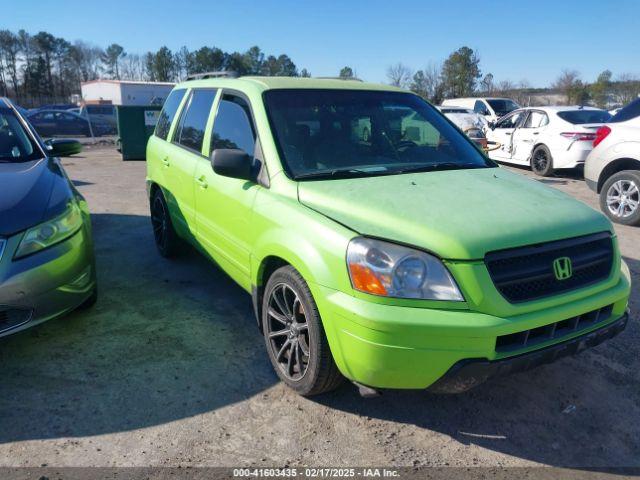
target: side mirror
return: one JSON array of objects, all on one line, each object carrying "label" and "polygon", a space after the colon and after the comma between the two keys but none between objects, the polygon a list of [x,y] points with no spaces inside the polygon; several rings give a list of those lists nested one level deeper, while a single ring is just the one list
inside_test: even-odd
[{"label": "side mirror", "polygon": [[211,159],[212,167],[215,173],[222,176],[239,179],[253,181],[252,168],[252,157],[243,150],[239,149],[217,149],[212,152]]},{"label": "side mirror", "polygon": [[68,157],[81,152],[83,148],[81,143],[79,141],[71,139],[50,139],[45,141],[45,145],[46,145],[49,152],[52,156],[63,157]]}]

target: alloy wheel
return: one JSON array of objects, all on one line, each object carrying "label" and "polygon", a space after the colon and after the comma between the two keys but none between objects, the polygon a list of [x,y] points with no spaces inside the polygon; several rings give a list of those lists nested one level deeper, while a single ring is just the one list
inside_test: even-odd
[{"label": "alloy wheel", "polygon": [[640,190],[634,181],[631,180],[621,179],[612,184],[607,191],[606,200],[607,207],[612,215],[619,218],[626,218],[634,214],[638,209],[640,202]]},{"label": "alloy wheel", "polygon": [[168,222],[166,209],[161,197],[157,195],[154,200],[151,214],[151,218],[155,240],[160,247],[164,247],[166,243],[167,237]]},{"label": "alloy wheel", "polygon": [[545,150],[541,148],[536,150],[533,157],[534,171],[539,172],[543,171],[548,167],[549,159]]},{"label": "alloy wheel", "polygon": [[309,345],[308,325],[304,307],[297,293],[288,285],[284,283],[279,283],[272,289],[268,303],[267,320],[266,324],[267,330],[268,345],[282,374],[291,380],[298,381],[304,376],[308,368],[310,352]]}]

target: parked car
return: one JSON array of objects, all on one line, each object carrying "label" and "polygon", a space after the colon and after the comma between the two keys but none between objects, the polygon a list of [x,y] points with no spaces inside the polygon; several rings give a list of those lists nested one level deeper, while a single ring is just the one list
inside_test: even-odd
[{"label": "parked car", "polygon": [[585,162],[585,179],[588,186],[600,195],[600,207],[613,221],[623,224],[640,226],[640,97],[623,108],[606,124],[597,131],[592,150]]},{"label": "parked car", "polygon": [[80,107],[77,113],[84,118],[90,119],[92,123],[99,123],[110,127],[110,133],[115,134],[117,129],[117,122],[115,106],[113,105],[107,105],[85,104]]},{"label": "parked car", "polygon": [[487,132],[487,140],[501,143],[502,147],[489,153],[492,159],[502,162],[530,166],[533,172],[542,176],[551,176],[555,169],[575,168],[582,165],[592,148],[592,143],[596,136],[596,130],[611,118],[607,111],[589,107],[575,106],[565,106],[563,107],[534,107],[519,109],[502,118],[496,124],[490,124],[490,128]]},{"label": "parked car", "polygon": [[[440,392],[462,392],[499,373],[523,370],[600,343],[622,331],[627,323],[630,273],[620,256],[612,225],[604,215],[559,191],[502,168],[479,152],[476,146],[432,106],[417,95],[394,87],[341,80],[264,77],[197,79],[178,84],[168,97],[147,147],[147,184],[154,237],[159,253],[167,258],[180,252],[188,242],[215,262],[250,294],[271,363],[281,379],[299,394],[310,395],[336,389],[344,375],[367,393],[379,388],[427,388]],[[372,125],[367,143],[353,132],[365,119]]]},{"label": "parked car", "polygon": [[454,98],[452,99],[447,99],[442,102],[442,106],[456,106],[469,108],[486,119],[487,122],[495,122],[501,117],[521,107],[514,100],[507,98]]},{"label": "parked car", "polygon": [[483,149],[487,149],[487,139],[484,132],[487,127],[487,122],[485,118],[472,110],[467,108],[454,106],[441,106],[437,108],[450,120],[468,136]]},{"label": "parked car", "polygon": [[40,110],[27,116],[28,120],[42,137],[61,136],[99,136],[109,134],[112,129],[110,125],[98,120],[89,122],[86,118],[72,112],[57,110]]},{"label": "parked car", "polygon": [[79,151],[79,142],[71,140],[55,140],[45,143],[35,133],[7,99],[0,99],[0,183],[2,190],[0,197],[0,337],[16,332],[67,313],[79,307],[86,307],[95,302],[97,293],[94,255],[90,220],[86,202],[66,175],[57,156]]}]

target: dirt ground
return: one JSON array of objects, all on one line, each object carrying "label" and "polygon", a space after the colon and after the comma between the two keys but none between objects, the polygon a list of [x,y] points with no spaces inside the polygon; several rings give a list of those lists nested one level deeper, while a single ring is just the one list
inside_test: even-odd
[{"label": "dirt ground", "polygon": [[[335,393],[311,399],[301,398],[282,386],[273,373],[252,313],[250,298],[223,273],[194,252],[168,262],[156,253],[147,209],[144,162],[121,162],[115,149],[96,148],[64,161],[68,172],[92,208],[101,297],[95,307],[0,340],[0,466],[270,466],[303,465],[325,466],[368,465],[506,466],[549,465],[590,469],[607,466],[640,466],[640,275],[640,228],[617,227],[622,251],[633,272],[632,321],[620,336],[592,350],[525,373],[494,380],[464,395],[438,396],[418,391],[394,391],[374,399],[362,399],[353,385],[347,383]],[[597,208],[596,198],[575,174],[541,180]]]}]

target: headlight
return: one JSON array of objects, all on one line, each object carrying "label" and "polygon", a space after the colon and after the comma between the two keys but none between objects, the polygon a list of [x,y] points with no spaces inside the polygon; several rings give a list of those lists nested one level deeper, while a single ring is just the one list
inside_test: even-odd
[{"label": "headlight", "polygon": [[352,284],[355,289],[367,293],[389,297],[440,300],[463,301],[463,297],[454,280],[440,260],[433,256],[421,251],[395,244],[363,237],[352,239],[347,250],[347,262]]},{"label": "headlight", "polygon": [[66,211],[61,215],[51,220],[38,225],[28,230],[24,235],[19,245],[14,258],[18,258],[26,256],[51,246],[68,238],[77,232],[82,227],[82,214],[80,209],[76,202],[72,200],[69,204]]}]

